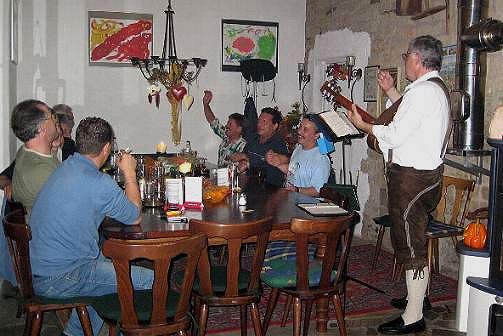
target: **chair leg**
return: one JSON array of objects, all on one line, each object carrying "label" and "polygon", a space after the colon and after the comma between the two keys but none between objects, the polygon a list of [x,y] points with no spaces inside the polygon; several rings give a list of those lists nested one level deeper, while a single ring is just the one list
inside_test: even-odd
[{"label": "chair leg", "polygon": [[201,306],[200,312],[199,325],[199,336],[204,336],[206,332],[206,327],[208,315],[208,305],[204,303]]},{"label": "chair leg", "polygon": [[297,297],[296,296],[293,300],[293,335],[296,336],[300,336],[301,330],[301,312],[302,314],[301,307],[301,300]]},{"label": "chair leg", "polygon": [[378,235],[374,252],[373,259],[372,257],[371,271],[373,271],[374,270],[381,250],[382,242],[385,231],[385,227],[381,225],[379,228]]},{"label": "chair leg", "polygon": [[16,318],[20,318],[22,316],[23,312],[23,305],[19,302],[18,301],[17,308]]},{"label": "chair leg", "polygon": [[257,303],[251,303],[251,314],[253,326],[254,328],[255,336],[260,336],[265,335],[262,330],[260,319],[260,315],[259,308]]},{"label": "chair leg", "polygon": [[346,336],[347,334],[345,325],[345,321],[341,303],[340,296],[335,294],[332,298],[335,310],[340,336]]},{"label": "chair leg", "polygon": [[284,307],[281,323],[281,327],[285,327],[292,304],[293,297],[291,295],[287,295],[287,300]]},{"label": "chair leg", "polygon": [[33,325],[34,314],[29,312],[26,312],[25,319],[25,325],[23,335],[26,336],[30,336],[31,334],[32,325]]},{"label": "chair leg", "polygon": [[312,309],[313,301],[311,300],[307,300],[305,306],[304,319],[303,332],[303,336],[307,336],[308,334],[310,319]]},{"label": "chair leg", "polygon": [[71,313],[71,309],[66,309],[62,310],[59,310],[55,311],[56,317],[61,327],[64,329],[65,326],[69,319]]},{"label": "chair leg", "polygon": [[440,273],[439,260],[439,239],[435,239],[434,242],[434,252],[433,257],[434,255],[434,267],[437,273]]},{"label": "chair leg", "polygon": [[268,303],[262,326],[262,329],[264,336],[267,332],[268,328],[272,315],[274,309],[277,303],[277,302],[279,295],[279,289],[277,288],[272,288],[271,293],[269,297]]},{"label": "chair leg", "polygon": [[433,268],[433,262],[432,260],[434,252],[433,240],[432,239],[428,239],[427,259],[428,263],[429,271],[429,276],[427,288],[427,296],[431,295],[430,294],[431,284],[431,280],[433,272],[432,266]]},{"label": "chair leg", "polygon": [[117,328],[116,324],[112,323],[107,323],[109,332],[108,335],[111,336],[117,336]]},{"label": "chair leg", "polygon": [[91,324],[88,312],[85,306],[78,306],[80,307],[76,307],[76,309],[83,331],[85,336],[93,336],[93,333]]},{"label": "chair leg", "polygon": [[403,270],[403,264],[397,262],[397,259],[395,255],[394,257],[392,273],[392,282],[394,283],[399,280],[400,280]]},{"label": "chair leg", "polygon": [[240,306],[240,318],[241,330],[241,334],[242,336],[246,336],[247,334],[247,306],[246,304]]},{"label": "chair leg", "polygon": [[31,336],[39,336],[40,334],[41,327],[43,320],[43,313],[39,311],[36,311],[32,316],[31,332]]}]

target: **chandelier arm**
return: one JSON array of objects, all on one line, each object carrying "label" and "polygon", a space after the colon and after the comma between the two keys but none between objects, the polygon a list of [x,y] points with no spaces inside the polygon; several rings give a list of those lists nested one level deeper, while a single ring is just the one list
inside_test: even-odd
[{"label": "chandelier arm", "polygon": [[166,21],[165,26],[164,39],[162,55],[162,59],[166,59],[166,48],[168,40],[168,32],[169,14],[168,12],[171,6],[171,2],[170,2],[167,10],[164,11],[166,15]]},{"label": "chandelier arm", "polygon": [[173,17],[174,12],[172,11],[171,11],[169,19],[169,53],[170,59],[173,55],[175,60],[177,59],[176,44],[174,28],[173,21],[174,20]]}]

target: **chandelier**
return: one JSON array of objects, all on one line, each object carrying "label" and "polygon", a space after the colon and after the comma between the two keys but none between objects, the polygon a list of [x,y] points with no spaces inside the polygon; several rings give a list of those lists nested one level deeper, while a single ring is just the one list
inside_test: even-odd
[{"label": "chandelier", "polygon": [[187,89],[184,84],[188,86],[198,78],[201,70],[207,63],[206,59],[199,58],[181,59],[177,57],[175,37],[173,21],[174,12],[171,5],[171,0],[169,0],[167,10],[164,11],[166,15],[166,20],[162,56],[156,56],[152,55],[150,58],[142,59],[135,57],[131,58],[131,61],[134,66],[139,68],[143,76],[150,84],[147,90],[149,104],[155,101],[156,107],[159,107],[162,87],[166,89],[166,95],[171,105],[172,115],[172,131],[173,141],[177,146],[180,142],[181,134],[181,119],[179,118],[182,104],[188,110],[192,105],[194,98],[190,96]]}]

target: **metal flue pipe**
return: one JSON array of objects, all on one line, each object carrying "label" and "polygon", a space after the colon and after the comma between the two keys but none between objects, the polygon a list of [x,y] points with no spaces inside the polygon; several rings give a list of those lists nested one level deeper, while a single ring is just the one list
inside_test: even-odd
[{"label": "metal flue pipe", "polygon": [[503,44],[503,22],[487,18],[488,0],[458,0],[458,30],[456,76],[456,90],[460,95],[459,105],[454,102],[453,106],[458,106],[454,113],[454,119],[453,146],[455,150],[467,152],[475,152],[482,149],[484,142],[484,98],[486,74],[486,51],[490,52],[499,50]]}]

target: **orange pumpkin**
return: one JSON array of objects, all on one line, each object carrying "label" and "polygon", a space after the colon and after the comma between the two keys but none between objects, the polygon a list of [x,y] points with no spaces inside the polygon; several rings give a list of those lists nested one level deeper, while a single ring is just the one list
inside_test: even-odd
[{"label": "orange pumpkin", "polygon": [[479,249],[484,248],[487,237],[487,230],[484,224],[480,223],[480,219],[476,219],[478,221],[469,223],[465,228],[463,236],[465,245],[471,248]]}]

